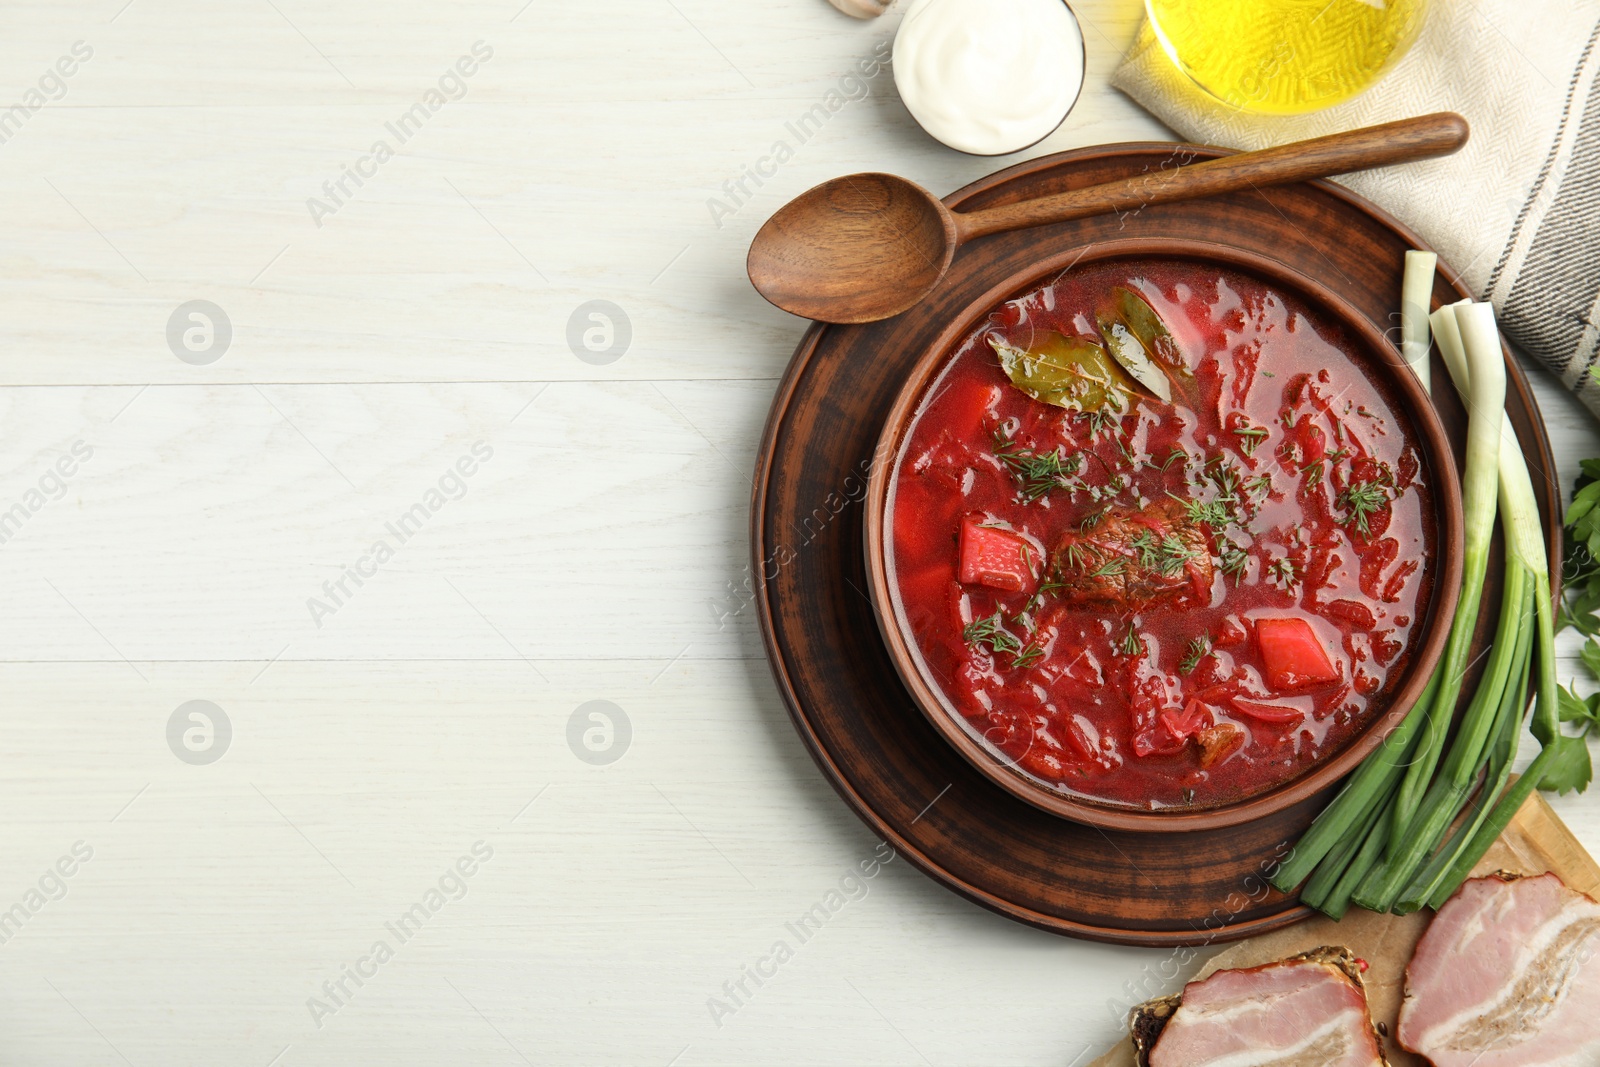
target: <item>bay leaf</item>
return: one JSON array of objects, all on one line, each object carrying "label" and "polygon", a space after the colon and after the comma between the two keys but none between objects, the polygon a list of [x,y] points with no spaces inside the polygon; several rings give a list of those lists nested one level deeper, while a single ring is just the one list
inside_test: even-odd
[{"label": "bay leaf", "polygon": [[1012,344],[997,334],[988,335],[987,340],[998,356],[1002,368],[1014,385],[1028,395],[1044,403],[1074,411],[1090,412],[1108,409],[1114,412],[1126,411],[1136,393],[1135,384],[1101,345],[1085,339],[1052,332],[1039,344],[1026,350]]},{"label": "bay leaf", "polygon": [[1095,317],[1111,353],[1136,381],[1164,402],[1173,403],[1176,393],[1182,406],[1193,407],[1199,402],[1198,388],[1193,373],[1186,364],[1176,339],[1155,310],[1139,293],[1125,286],[1115,286]]},{"label": "bay leaf", "polygon": [[1151,359],[1145,345],[1122,321],[1101,317],[1099,321],[1100,330],[1107,343],[1106,349],[1128,374],[1153,395],[1164,402],[1171,403],[1172,393],[1167,373]]},{"label": "bay leaf", "polygon": [[1111,311],[1138,339],[1152,358],[1170,368],[1186,370],[1176,340],[1158,314],[1142,296],[1130,288],[1119,286],[1112,289]]}]

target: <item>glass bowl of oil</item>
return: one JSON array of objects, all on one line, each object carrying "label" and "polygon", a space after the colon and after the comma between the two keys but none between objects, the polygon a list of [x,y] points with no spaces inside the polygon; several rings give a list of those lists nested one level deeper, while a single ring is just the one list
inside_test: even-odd
[{"label": "glass bowl of oil", "polygon": [[1318,110],[1354,97],[1376,83],[1414,43],[1425,19],[1428,0],[1145,0],[1149,20],[1161,46],[1178,68],[1207,93],[1234,109],[1269,114],[1298,114]]}]

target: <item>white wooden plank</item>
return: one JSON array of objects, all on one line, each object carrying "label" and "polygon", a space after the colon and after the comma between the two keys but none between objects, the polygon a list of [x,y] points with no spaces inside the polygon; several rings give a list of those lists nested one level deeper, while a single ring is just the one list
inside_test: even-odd
[{"label": "white wooden plank", "polygon": [[[6,695],[0,909],[20,900],[80,839],[95,852],[0,950],[1,1059],[21,1064],[674,1063],[1065,1063],[1117,1033],[1106,999],[1171,989],[1171,955],[1058,940],[992,916],[893,861],[805,945],[784,928],[874,851],[874,841],[814,769],[779,703],[743,600],[749,473],[769,400],[803,324],[761,302],[743,277],[743,250],[764,217],[795,193],[843,171],[888,168],[944,193],[1005,163],[949,153],[912,127],[883,72],[718,225],[707,204],[891,33],[897,17],[857,23],[816,0],[417,4],[99,0],[13,5],[0,41],[0,104],[17,99],[80,39],[95,52],[0,148],[0,192],[9,206],[0,275],[0,688]],[[1016,160],[1079,145],[1162,137],[1163,129],[1105,84],[1142,11],[1138,3],[1084,0],[1090,83],[1064,129]],[[480,839],[496,851],[452,901],[318,1027],[307,1004]],[[306,206],[480,39],[495,55],[319,227]],[[223,307],[234,336],[214,363],[186,363],[168,348],[168,317],[195,298]],[[633,736],[617,763],[587,764],[568,746],[568,719],[593,699],[624,708]],[[224,709],[233,737],[216,763],[185,763],[167,742],[174,710],[197,699]],[[569,317],[598,298],[625,310],[633,338],[613,363],[584,361],[567,342]],[[1542,378],[1536,381],[1565,478],[1600,445],[1592,418]],[[306,604],[382,537],[395,552],[317,621]],[[795,956],[717,1020],[707,1004],[786,936]],[[481,442],[491,450],[404,541],[388,530]],[[1600,846],[1600,820],[1584,797],[1556,804],[1590,846]],[[1564,636],[1562,678],[1581,670]]]}]

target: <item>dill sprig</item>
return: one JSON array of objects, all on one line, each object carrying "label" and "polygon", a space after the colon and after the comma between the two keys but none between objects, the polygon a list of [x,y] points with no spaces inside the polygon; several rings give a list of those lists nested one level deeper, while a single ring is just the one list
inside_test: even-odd
[{"label": "dill sprig", "polygon": [[1211,646],[1208,638],[1203,635],[1196,637],[1188,643],[1186,652],[1179,665],[1179,672],[1186,675],[1193,672],[1204,657],[1210,652]]},{"label": "dill sprig", "polygon": [[1137,554],[1139,568],[1145,570],[1154,570],[1158,566],[1159,554],[1158,544],[1154,536],[1148,529],[1138,531],[1128,542],[1130,548]]},{"label": "dill sprig", "polygon": [[[1030,619],[1029,631],[1032,632],[1031,618],[1046,597],[1066,587],[1068,583],[1060,578],[1059,573],[1053,571],[1029,599],[1013,621],[1018,622],[1026,616]],[[1081,564],[1072,563],[1075,558],[1081,559],[1081,547],[1073,542],[1066,547],[1069,565],[1081,568]]]},{"label": "dill sprig", "polygon": [[1023,498],[1030,503],[1037,502],[1054,488],[1073,488],[1072,478],[1082,469],[1082,456],[1077,454],[1068,456],[1058,447],[1055,451],[1041,453],[1021,447],[1012,438],[997,430],[993,435],[992,452],[1011,473],[1018,484]]},{"label": "dill sprig", "polygon": [[1219,456],[1213,458],[1207,465],[1207,475],[1217,490],[1218,495],[1217,500],[1228,507],[1230,511],[1235,509],[1239,503],[1239,493],[1241,478],[1237,468]]},{"label": "dill sprig", "polygon": [[1044,646],[1037,644],[1031,644],[1014,657],[1012,664],[1013,669],[1025,669],[1034,665],[1046,656]]},{"label": "dill sprig", "polygon": [[1169,534],[1162,539],[1158,548],[1156,569],[1165,577],[1172,578],[1180,574],[1188,563],[1196,557],[1196,551],[1187,545],[1177,535]]},{"label": "dill sprig", "polygon": [[1299,579],[1299,574],[1292,559],[1286,556],[1274,559],[1269,565],[1269,571],[1273,581],[1282,585],[1286,590],[1294,585]]},{"label": "dill sprig", "polygon": [[1112,556],[1104,560],[1099,567],[1090,573],[1090,577],[1112,577],[1119,576],[1125,573],[1128,561],[1124,556]]},{"label": "dill sprig", "polygon": [[1219,549],[1218,566],[1224,575],[1232,578],[1236,587],[1248,567],[1249,555],[1245,550],[1229,541],[1219,539]]},{"label": "dill sprig", "polygon": [[1101,408],[1088,411],[1079,411],[1078,416],[1088,422],[1091,443],[1097,441],[1102,434],[1118,435],[1121,431],[1122,419],[1121,412]]},{"label": "dill sprig", "polygon": [[1227,501],[1221,499],[1205,502],[1194,500],[1187,500],[1169,491],[1167,495],[1184,506],[1191,523],[1209,525],[1214,529],[1222,529],[1235,519]]},{"label": "dill sprig", "polygon": [[1137,632],[1131,622],[1127,631],[1120,640],[1120,648],[1126,655],[1133,656],[1142,654],[1144,650],[1143,640]]},{"label": "dill sprig", "polygon": [[[1023,669],[1037,664],[1047,654],[1043,644],[1038,641],[1030,619],[1028,627],[1030,639],[1026,644],[1004,628],[1002,612],[998,609],[990,616],[975,620],[963,628],[962,636],[967,643],[986,647],[994,654],[1009,654],[1013,657],[1009,666],[1013,669]],[[1025,617],[1027,613],[1026,608],[1021,612],[1010,621],[1017,623]]]},{"label": "dill sprig", "polygon": [[1240,450],[1247,456],[1253,456],[1256,449],[1269,434],[1268,430],[1263,427],[1246,426],[1235,428],[1232,432],[1240,438]]},{"label": "dill sprig", "polygon": [[1369,537],[1369,517],[1389,504],[1389,495],[1380,478],[1350,482],[1337,498],[1337,505],[1347,513],[1344,523],[1348,525],[1353,524],[1363,538]]},{"label": "dill sprig", "polygon": [[1240,470],[1221,456],[1216,455],[1207,460],[1202,472],[1202,481],[1197,485],[1191,484],[1191,489],[1202,490],[1208,480],[1215,491],[1212,500],[1187,499],[1169,491],[1167,495],[1185,507],[1190,522],[1209,526],[1213,532],[1220,532],[1232,524],[1248,532],[1251,513],[1259,504],[1250,495],[1270,491],[1270,476],[1264,475],[1244,483]]},{"label": "dill sprig", "polygon": [[1002,613],[998,609],[990,616],[975,620],[963,628],[962,637],[967,643],[985,646],[993,653],[1013,653],[1022,649],[1022,642],[1004,628]]},{"label": "dill sprig", "polygon": [[1349,456],[1350,452],[1344,447],[1325,453],[1317,460],[1303,465],[1302,474],[1309,474],[1313,481],[1320,481],[1326,468],[1336,466],[1339,461]]}]

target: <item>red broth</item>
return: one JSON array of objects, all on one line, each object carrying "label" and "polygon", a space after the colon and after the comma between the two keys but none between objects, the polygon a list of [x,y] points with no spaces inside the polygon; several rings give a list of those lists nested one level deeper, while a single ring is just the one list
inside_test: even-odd
[{"label": "red broth", "polygon": [[[1293,298],[1249,276],[1187,262],[1123,260],[1079,269],[1000,307],[966,340],[927,391],[897,457],[889,508],[891,585],[925,672],[969,730],[999,758],[1057,791],[1142,809],[1213,807],[1266,791],[1344,747],[1396,689],[1422,632],[1416,612],[1432,586],[1435,533],[1410,424],[1381,383],[1350,358],[1342,331]],[[1094,313],[1117,285],[1139,293],[1172,334],[1174,356],[1192,375],[1178,404],[1141,397],[1110,418],[1041,403],[1011,383],[989,337],[1026,349],[1055,334],[1101,341]],[[1029,481],[1027,461],[1052,454],[1063,471]]]}]

